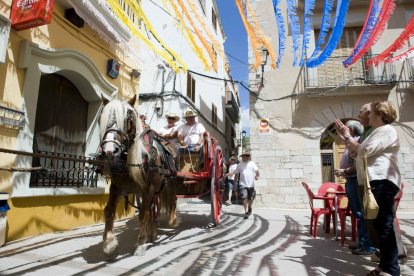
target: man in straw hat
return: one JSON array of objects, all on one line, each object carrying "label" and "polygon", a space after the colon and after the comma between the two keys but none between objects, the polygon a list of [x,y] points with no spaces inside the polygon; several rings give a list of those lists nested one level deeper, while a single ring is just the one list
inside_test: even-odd
[{"label": "man in straw hat", "polygon": [[167,121],[167,125],[161,128],[158,132],[159,135],[170,142],[174,145],[178,145],[178,138],[177,140],[178,134],[178,127],[176,124],[180,119],[180,118],[177,114],[173,113],[166,113],[165,117]]},{"label": "man in straw hat", "polygon": [[197,152],[203,144],[203,135],[206,130],[204,126],[200,123],[195,120],[195,117],[198,115],[192,110],[187,110],[184,114],[183,118],[186,120],[186,123],[181,126],[178,131],[178,139],[179,143],[183,146],[187,146],[190,151],[196,150]]},{"label": "man in straw hat", "polygon": [[256,192],[254,186],[254,181],[259,179],[259,173],[257,165],[251,160],[251,155],[249,151],[243,151],[241,155],[242,161],[238,165],[236,169],[233,174],[238,173],[239,175],[238,180],[239,178],[239,195],[243,200],[243,204],[245,213],[243,218],[246,219],[251,215],[252,211],[252,205],[255,198]]}]

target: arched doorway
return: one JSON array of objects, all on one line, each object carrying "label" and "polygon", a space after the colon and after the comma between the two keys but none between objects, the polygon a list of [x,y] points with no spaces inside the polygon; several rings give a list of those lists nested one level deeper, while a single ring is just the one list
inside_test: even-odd
[{"label": "arched doorway", "polygon": [[[343,140],[338,139],[334,123],[331,123],[324,131],[321,136],[320,143],[322,170],[322,182],[334,182],[342,184],[345,184],[345,179],[341,177],[337,178],[334,174],[334,170],[340,168],[340,161],[345,150],[346,146]],[[344,123],[350,120],[359,120],[352,118],[345,118],[340,120]]]}]

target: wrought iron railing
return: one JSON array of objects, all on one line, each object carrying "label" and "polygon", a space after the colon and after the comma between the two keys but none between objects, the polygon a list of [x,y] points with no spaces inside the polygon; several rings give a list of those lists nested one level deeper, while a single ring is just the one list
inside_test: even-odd
[{"label": "wrought iron railing", "polygon": [[347,58],[343,56],[331,57],[322,65],[316,68],[306,68],[304,77],[305,87],[327,87],[350,86],[373,85],[395,85],[397,82],[397,76],[395,66],[389,63],[384,64],[382,63],[377,66],[367,66],[366,63],[374,55],[366,55],[349,68],[344,68],[342,62]]},{"label": "wrought iron railing", "polygon": [[96,166],[88,163],[88,159],[83,156],[79,156],[61,153],[45,152],[34,152],[34,156],[32,160],[32,167],[41,167],[42,170],[31,172],[30,187],[88,187],[97,187],[98,175]]}]

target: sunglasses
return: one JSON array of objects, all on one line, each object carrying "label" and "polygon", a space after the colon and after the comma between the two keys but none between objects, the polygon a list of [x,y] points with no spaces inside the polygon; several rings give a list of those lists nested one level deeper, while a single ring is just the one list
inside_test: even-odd
[{"label": "sunglasses", "polygon": [[168,117],[167,120],[174,120],[176,119],[172,117]]}]

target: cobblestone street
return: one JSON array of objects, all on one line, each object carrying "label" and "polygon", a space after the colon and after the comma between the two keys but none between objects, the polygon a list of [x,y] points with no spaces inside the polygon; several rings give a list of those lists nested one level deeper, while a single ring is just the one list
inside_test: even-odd
[{"label": "cobblestone street", "polygon": [[[348,248],[340,246],[340,242],[335,240],[333,235],[323,234],[320,228],[318,239],[313,239],[308,235],[309,214],[308,210],[299,210],[254,209],[251,217],[245,221],[242,216],[242,206],[238,205],[224,206],[224,214],[221,224],[217,227],[212,227],[210,215],[210,205],[203,201],[193,200],[192,202],[179,205],[180,224],[176,229],[168,228],[161,221],[160,236],[156,243],[149,245],[144,256],[132,256],[137,233],[138,223],[136,219],[123,220],[116,223],[116,231],[120,247],[118,259],[107,263],[102,252],[102,238],[103,228],[102,224],[54,234],[48,234],[9,243],[0,249],[0,275],[185,275],[364,275],[376,264],[371,262],[369,257],[356,256],[351,254]],[[399,215],[404,241],[410,256],[401,275],[414,275],[414,246],[414,229],[412,220],[407,219],[413,214],[403,213]]]}]

